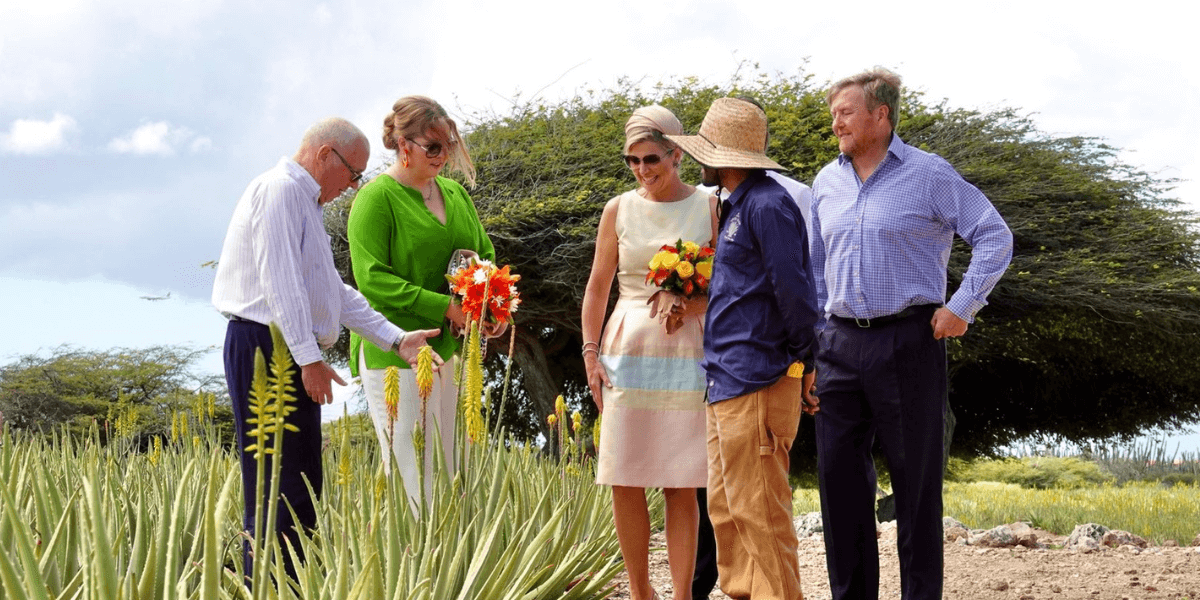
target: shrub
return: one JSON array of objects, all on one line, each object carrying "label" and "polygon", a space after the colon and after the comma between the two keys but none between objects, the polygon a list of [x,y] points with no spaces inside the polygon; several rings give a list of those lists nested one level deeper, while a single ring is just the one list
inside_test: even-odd
[{"label": "shrub", "polygon": [[1112,481],[1112,477],[1094,462],[1075,457],[1026,457],[953,463],[947,477],[956,482],[996,482],[1014,484],[1025,488],[1042,489],[1074,489]]}]

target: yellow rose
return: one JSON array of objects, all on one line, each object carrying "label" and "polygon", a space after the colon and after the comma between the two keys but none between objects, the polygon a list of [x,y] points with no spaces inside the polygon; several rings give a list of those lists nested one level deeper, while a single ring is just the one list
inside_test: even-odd
[{"label": "yellow rose", "polygon": [[680,261],[675,269],[681,278],[685,279],[690,278],[694,274],[695,270],[694,266],[689,261]]},{"label": "yellow rose", "polygon": [[695,256],[699,251],[699,245],[694,242],[689,241],[683,243],[683,252],[690,255]]},{"label": "yellow rose", "polygon": [[697,273],[698,273],[706,279],[711,279],[712,275],[712,270],[713,266],[711,261],[704,261],[697,264],[695,268]]},{"label": "yellow rose", "polygon": [[648,264],[649,270],[654,271],[660,268],[665,255],[670,254],[670,253],[664,251],[660,251],[654,255],[654,256]]},{"label": "yellow rose", "polygon": [[661,268],[669,270],[674,269],[679,262],[679,257],[676,253],[663,251],[665,252],[660,253],[664,255],[660,263]]}]

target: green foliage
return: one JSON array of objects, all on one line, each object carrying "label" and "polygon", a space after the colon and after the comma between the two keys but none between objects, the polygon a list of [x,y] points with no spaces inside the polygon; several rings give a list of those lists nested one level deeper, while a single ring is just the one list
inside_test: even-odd
[{"label": "green foliage", "polygon": [[1119,487],[1110,484],[1072,489],[1028,489],[1012,484],[992,482],[947,483],[944,493],[944,513],[958,519],[971,528],[988,528],[1001,524],[1024,521],[1060,535],[1069,534],[1077,524],[1095,522],[1110,528],[1132,532],[1156,543],[1171,539],[1185,544],[1200,533],[1195,517],[1195,508],[1200,502],[1200,487],[1184,485],[1165,487],[1155,484],[1131,484]]},{"label": "green foliage", "polygon": [[346,414],[334,421],[324,424],[323,435],[326,445],[342,440],[344,435],[351,445],[366,445],[374,447],[378,447],[378,438],[369,412],[363,411],[351,414]]},{"label": "green foliage", "polygon": [[997,482],[1015,484],[1026,488],[1041,489],[1075,489],[1113,481],[1111,477],[1094,462],[1076,457],[1028,457],[993,460],[964,461],[956,460],[953,468],[949,470],[949,480],[960,482]]},{"label": "green foliage", "polygon": [[85,433],[93,422],[108,420],[111,427],[122,417],[121,425],[133,428],[121,434],[138,439],[144,449],[153,436],[168,436],[175,413],[185,412],[199,400],[211,394],[220,399],[214,415],[225,440],[232,439],[232,415],[220,376],[199,374],[196,363],[209,351],[177,346],[156,346],[140,349],[118,348],[102,351],[92,351],[60,346],[45,356],[30,353],[0,368],[0,413],[5,423],[15,428],[54,431],[61,423],[77,434]]},{"label": "green foliage", "polygon": [[[1075,487],[1027,488],[1017,484],[983,480],[973,481],[959,479],[945,484],[943,496],[944,514],[958,519],[971,528],[986,529],[999,525],[1023,521],[1060,535],[1068,535],[1078,523],[1099,523],[1108,527],[1132,532],[1156,543],[1172,539],[1185,545],[1200,532],[1195,516],[1195,508],[1200,502],[1200,486],[1193,484],[1164,485],[1157,483],[1132,483],[1121,486],[1108,482]],[[793,495],[793,509],[796,515],[820,511],[819,492],[815,487],[796,489]],[[957,461],[960,468],[965,461]]]}]

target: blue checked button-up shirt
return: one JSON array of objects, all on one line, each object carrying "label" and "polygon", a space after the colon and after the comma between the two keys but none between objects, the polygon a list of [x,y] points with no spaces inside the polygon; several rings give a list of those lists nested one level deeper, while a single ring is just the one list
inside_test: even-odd
[{"label": "blue checked button-up shirt", "polygon": [[782,186],[762,173],[753,173],[725,201],[717,244],[705,324],[703,368],[706,372],[709,402],[716,402],[747,394],[775,383],[795,361],[809,360],[814,346],[814,328],[818,315],[803,217],[796,203]]},{"label": "blue checked button-up shirt", "polygon": [[854,318],[874,318],[894,314],[912,305],[944,303],[946,294],[948,261],[955,232],[972,247],[972,257],[960,287],[945,305],[952,312],[969,323],[986,303],[986,298],[1007,268],[1012,257],[1013,239],[1010,230],[988,199],[940,157],[905,144],[897,135],[892,136],[886,156],[865,182],[860,181],[849,158],[843,155],[822,169],[814,180],[812,261],[818,300],[825,314]]}]

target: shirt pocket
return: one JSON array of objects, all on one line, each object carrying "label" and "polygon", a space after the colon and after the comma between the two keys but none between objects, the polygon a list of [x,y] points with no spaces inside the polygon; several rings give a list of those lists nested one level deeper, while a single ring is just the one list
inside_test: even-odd
[{"label": "shirt pocket", "polygon": [[748,236],[743,230],[734,239],[722,238],[717,249],[715,266],[719,276],[726,279],[728,285],[733,286],[733,290],[739,290],[754,282],[757,274],[760,270],[760,258],[751,245],[744,243]]}]

